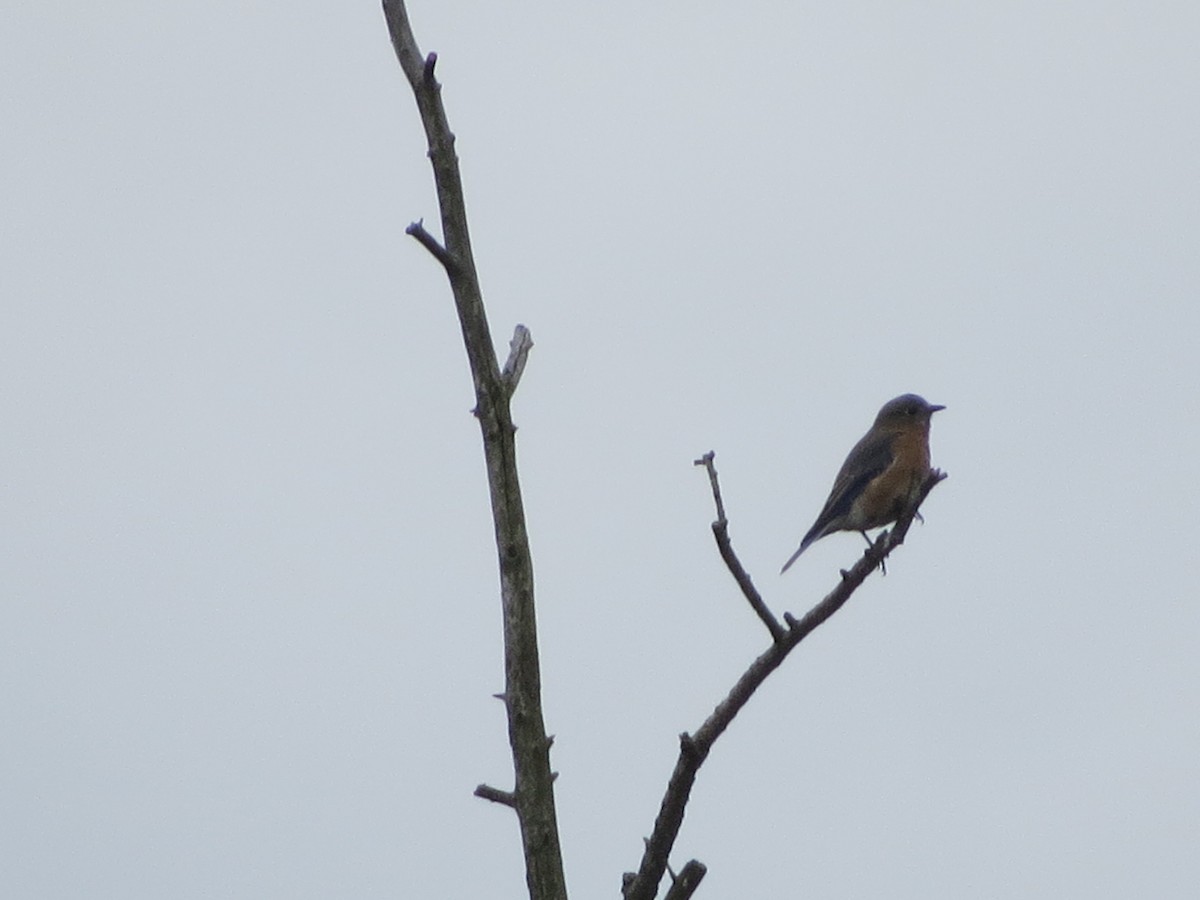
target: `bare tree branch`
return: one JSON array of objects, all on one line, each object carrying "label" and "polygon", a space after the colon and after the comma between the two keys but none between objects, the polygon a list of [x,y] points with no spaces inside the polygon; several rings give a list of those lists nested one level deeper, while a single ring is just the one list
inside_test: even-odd
[{"label": "bare tree branch", "polygon": [[798,620],[786,613],[784,618],[788,625],[786,632],[751,663],[726,697],[693,735],[680,735],[680,753],[666,790],[652,834],[647,840],[641,864],[636,874],[627,873],[623,885],[624,900],[653,900],[678,833],[696,775],[716,740],[726,729],[762,683],[800,642],[844,605],[852,594],[895,548],[902,544],[920,505],[934,486],[948,476],[934,469],[925,481],[913,506],[900,517],[891,531],[882,533],[849,571],[842,571],[840,583],[824,598]]},{"label": "bare tree branch", "polygon": [[479,784],[474,791],[474,796],[500,804],[515,808],[516,804],[515,794],[509,791],[505,791],[486,784]]},{"label": "bare tree branch", "polygon": [[[505,650],[505,702],[515,778],[511,801],[519,820],[530,900],[565,900],[566,895],[548,746],[542,711],[532,563],[516,463],[515,430],[509,402],[530,344],[526,330],[522,350],[506,378],[499,369],[472,253],[458,161],[435,74],[437,55],[421,56],[402,0],[383,0],[383,10],[396,55],[415,97],[427,139],[440,209],[444,248],[418,224],[408,230],[444,265],[450,282],[476,393],[476,412],[482,432],[499,562]],[[503,803],[507,793],[493,790],[487,799]]]},{"label": "bare tree branch", "polygon": [[523,373],[528,355],[533,345],[533,341],[530,332],[524,325],[518,324],[515,328],[513,337],[510,343],[510,353],[502,372],[502,378],[511,396],[515,390]]},{"label": "bare tree branch", "polygon": [[436,238],[425,229],[422,220],[410,224],[406,229],[406,233],[418,240],[445,268],[449,277],[453,277],[457,274],[458,264],[444,247],[438,242]]},{"label": "bare tree branch", "polygon": [[692,859],[687,863],[678,875],[672,874],[672,884],[666,895],[665,900],[688,900],[696,891],[707,872],[706,866],[697,860]]},{"label": "bare tree branch", "polygon": [[753,610],[757,614],[769,631],[774,641],[778,642],[784,637],[785,631],[768,608],[733,550],[728,531],[728,523],[720,491],[719,482],[714,463],[715,454],[712,450],[693,462],[695,466],[703,465],[707,469],[718,517],[711,526],[720,554]]}]

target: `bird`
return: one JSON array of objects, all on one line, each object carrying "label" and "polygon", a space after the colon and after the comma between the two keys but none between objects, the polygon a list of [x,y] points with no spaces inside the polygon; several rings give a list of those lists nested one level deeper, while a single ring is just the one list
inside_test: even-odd
[{"label": "bird", "polygon": [[930,470],[929,436],[931,416],[946,407],[929,403],[921,396],[909,393],[896,397],[882,406],[872,426],[851,450],[836,477],[831,492],[815,522],[803,538],[798,548],[781,568],[782,575],[814,541],[838,531],[858,531],[873,546],[866,530],[893,523],[914,501]]}]

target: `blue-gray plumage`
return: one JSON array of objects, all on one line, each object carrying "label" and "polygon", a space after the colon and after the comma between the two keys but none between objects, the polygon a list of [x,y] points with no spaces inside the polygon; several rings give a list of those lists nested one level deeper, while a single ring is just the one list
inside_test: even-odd
[{"label": "blue-gray plumage", "polygon": [[916,394],[904,394],[890,401],[882,407],[871,428],[849,453],[838,474],[830,494],[821,512],[781,571],[785,572],[807,547],[817,540],[836,531],[849,530],[858,531],[871,543],[866,531],[895,521],[914,500],[930,470],[929,435],[930,419],[933,413],[946,407],[930,404]]}]

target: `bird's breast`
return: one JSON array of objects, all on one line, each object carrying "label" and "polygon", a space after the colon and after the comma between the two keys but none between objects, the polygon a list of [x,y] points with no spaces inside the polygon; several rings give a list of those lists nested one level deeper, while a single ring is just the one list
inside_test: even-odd
[{"label": "bird's breast", "polygon": [[899,433],[893,439],[891,447],[893,457],[889,466],[868,484],[852,505],[850,513],[851,526],[857,530],[865,530],[893,523],[915,499],[929,471],[930,461],[927,434],[924,430],[913,429]]}]

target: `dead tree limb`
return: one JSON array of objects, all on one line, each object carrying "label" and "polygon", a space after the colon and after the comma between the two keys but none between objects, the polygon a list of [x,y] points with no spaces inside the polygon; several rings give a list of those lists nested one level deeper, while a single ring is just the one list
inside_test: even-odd
[{"label": "dead tree limb", "polygon": [[695,893],[706,874],[707,870],[703,863],[693,859],[687,863],[677,876],[671,872],[672,878],[671,886],[665,896],[665,900],[687,900]]},{"label": "dead tree limb", "polygon": [[482,786],[477,793],[484,798],[514,808],[519,820],[530,900],[565,900],[566,894],[549,757],[550,740],[546,735],[542,711],[532,563],[516,464],[515,430],[509,406],[532,342],[525,327],[518,325],[508,363],[503,372],[499,368],[472,254],[458,161],[435,73],[437,55],[422,56],[413,35],[403,0],[383,0],[383,10],[397,58],[414,94],[427,139],[440,210],[443,239],[441,243],[417,221],[407,229],[444,267],[450,283],[476,392],[476,413],[482,433],[499,563],[505,650],[505,701],[515,782],[512,792]]},{"label": "dead tree limb", "polygon": [[694,465],[704,465],[708,474],[717,512],[717,518],[711,525],[719,552],[749,604],[766,626],[774,641],[779,642],[785,635],[785,630],[768,608],[733,550],[718,479],[714,463],[715,453],[710,451],[702,457],[694,461]]},{"label": "dead tree limb", "polygon": [[[799,620],[785,612],[786,629],[748,668],[713,712],[693,734],[681,733],[679,755],[667,787],[651,836],[647,839],[641,863],[636,873],[626,873],[622,888],[625,900],[653,900],[668,863],[668,858],[677,837],[696,776],[717,738],[722,734],[764,681],[800,642],[844,605],[853,593],[896,547],[902,544],[921,503],[929,493],[946,475],[934,469],[926,480],[913,506],[900,517],[891,531],[882,533],[851,569],[842,571],[839,584]],[[710,454],[696,462],[708,468],[718,510],[718,523],[725,518]],[[743,569],[730,547],[721,547],[722,556],[730,555],[734,562],[728,564],[736,579]]]}]

